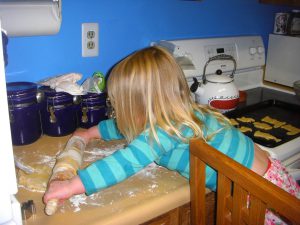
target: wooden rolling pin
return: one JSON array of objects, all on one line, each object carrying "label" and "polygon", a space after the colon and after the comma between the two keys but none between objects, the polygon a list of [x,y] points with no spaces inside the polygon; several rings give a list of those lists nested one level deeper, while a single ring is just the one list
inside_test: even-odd
[{"label": "wooden rolling pin", "polygon": [[[75,176],[82,163],[84,148],[85,150],[85,144],[84,140],[80,137],[76,136],[72,136],[69,140],[64,150],[58,155],[55,166],[54,166],[51,177],[50,176],[49,183],[55,181],[60,180],[58,181],[68,180]],[[50,199],[46,205],[45,209],[45,213],[48,215],[52,215],[56,212],[58,205],[58,199]]]}]

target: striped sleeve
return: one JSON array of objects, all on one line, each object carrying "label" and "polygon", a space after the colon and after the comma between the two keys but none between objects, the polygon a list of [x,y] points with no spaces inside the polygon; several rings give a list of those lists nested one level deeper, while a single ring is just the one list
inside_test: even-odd
[{"label": "striped sleeve", "polygon": [[98,129],[101,135],[102,139],[106,141],[119,139],[123,139],[124,137],[120,132],[117,127],[116,122],[114,119],[110,119],[101,121],[100,122],[98,125]]},{"label": "striped sleeve", "polygon": [[[254,144],[252,140],[234,127],[230,126],[230,127],[225,128],[220,131],[215,135],[214,135],[212,139],[208,141],[208,144],[215,148],[246,167],[251,169],[254,159]],[[206,169],[206,184],[209,189],[215,190],[216,186],[216,172],[212,168],[208,167]],[[206,121],[209,127],[213,127],[216,129],[220,129],[220,126],[215,118],[211,118]]]},{"label": "striped sleeve", "polygon": [[148,136],[147,132],[143,132],[125,148],[119,150],[115,152],[111,155],[103,159],[96,161],[86,168],[77,172],[85,188],[87,196],[100,190],[113,185],[120,182],[133,175],[160,157],[165,151],[169,151],[173,147],[173,143],[169,141],[169,137],[163,132],[159,132],[159,139],[161,144],[160,146],[154,142],[149,142],[152,144],[149,144]]}]

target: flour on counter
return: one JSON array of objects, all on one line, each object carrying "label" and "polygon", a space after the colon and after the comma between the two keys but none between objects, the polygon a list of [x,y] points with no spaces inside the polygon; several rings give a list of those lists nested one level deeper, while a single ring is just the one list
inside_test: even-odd
[{"label": "flour on counter", "polygon": [[110,155],[115,152],[115,151],[124,147],[124,144],[116,144],[109,147],[105,147],[99,148],[95,147],[90,149],[85,150],[84,155],[84,161],[87,162],[92,162],[99,159],[104,158]]},{"label": "flour on counter", "polygon": [[[131,199],[133,200],[129,203],[138,205],[140,202],[166,193],[173,188],[172,182],[178,178],[178,175],[167,170],[163,170],[162,167],[152,162],[151,164],[131,177],[120,183],[109,188],[104,189],[92,195],[88,196],[84,194],[73,196],[61,206],[59,210],[62,214],[67,211],[78,212],[86,208],[99,207],[105,207],[110,206],[109,209],[112,212],[122,211],[122,208],[118,207],[119,203],[127,199]],[[30,157],[30,161],[29,166],[34,168],[35,170],[33,174],[20,173],[22,179],[25,178],[26,182],[22,186],[19,179],[19,186],[34,191],[44,192],[46,188],[56,158],[55,154],[51,155],[47,155],[37,151],[32,151],[30,155],[26,154],[27,152],[22,153],[19,159],[23,164],[25,161],[23,157]],[[104,158],[112,154],[119,149],[124,148],[125,144],[120,142],[105,145],[107,144],[95,141],[88,145],[84,153],[83,162],[83,167],[97,160]],[[41,186],[39,189],[32,188],[33,180]],[[169,182],[161,182],[163,176],[167,181]]]},{"label": "flour on counter", "polygon": [[37,164],[46,164],[50,167],[53,168],[55,163],[56,162],[55,157],[46,155],[40,155],[40,159],[38,160]]},{"label": "flour on counter", "polygon": [[[24,152],[21,154],[15,155],[15,160],[24,165],[29,167],[33,165],[46,165],[52,168],[54,166],[55,162],[55,157],[53,156],[42,154],[41,152],[37,151],[32,151],[31,153],[30,151],[30,156],[28,156],[28,153]],[[25,163],[29,161],[31,163]],[[29,157],[30,159],[30,160],[28,159]],[[31,165],[28,165],[29,164]]]},{"label": "flour on counter", "polygon": [[[65,207],[61,208],[61,212],[65,212],[66,208],[70,208],[74,212],[78,212],[84,207],[90,206],[103,207],[107,205],[113,205],[114,201],[118,200],[121,198],[133,198],[137,196],[141,196],[146,194],[155,196],[155,191],[158,187],[157,181],[155,179],[157,170],[160,166],[152,162],[151,164],[130,178],[126,181],[131,185],[126,185],[124,181],[123,185],[124,184],[120,190],[116,188],[116,186],[103,190],[93,194],[94,195],[87,196],[83,194],[71,197],[69,200],[69,206],[65,202]],[[142,180],[141,183],[143,183],[143,187],[138,186],[132,187],[133,186],[130,180],[135,176],[135,179]],[[98,148],[97,152],[101,152]],[[121,210],[119,209],[111,209],[114,210]]]}]

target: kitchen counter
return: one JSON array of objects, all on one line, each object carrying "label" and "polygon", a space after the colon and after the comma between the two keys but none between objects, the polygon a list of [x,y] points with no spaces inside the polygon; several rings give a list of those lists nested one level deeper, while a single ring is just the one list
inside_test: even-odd
[{"label": "kitchen counter", "polygon": [[[51,225],[70,224],[74,225],[99,224],[103,225],[114,224],[120,225],[125,224],[131,225],[143,223],[162,214],[185,204],[190,201],[188,181],[177,173],[158,166],[153,163],[142,171],[123,182],[94,194],[90,196],[80,195],[65,202],[55,215],[51,216],[45,215],[44,210],[45,206],[42,201],[43,192],[33,192],[20,187],[16,196],[20,203],[30,200],[34,201],[36,208],[36,214],[27,219],[25,225]],[[70,136],[58,137],[50,137],[45,135],[35,142],[35,143],[23,146],[14,146],[14,155],[29,166],[34,166],[40,164],[54,164],[53,160],[58,151],[63,149],[66,142]],[[100,140],[93,140],[87,147],[84,156],[85,166],[98,158],[102,155],[97,153],[98,150],[104,152],[122,146],[123,142],[104,142]]]}]

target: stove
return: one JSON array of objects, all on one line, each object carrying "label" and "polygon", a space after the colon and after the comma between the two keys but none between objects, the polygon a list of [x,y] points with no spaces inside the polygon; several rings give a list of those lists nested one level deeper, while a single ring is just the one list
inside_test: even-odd
[{"label": "stove", "polygon": [[[298,182],[300,181],[300,146],[299,148],[300,141],[300,137],[291,140],[285,143],[272,148],[258,144],[261,148],[269,152],[272,157],[276,158],[281,160],[282,162],[288,169]],[[291,104],[297,107],[300,107],[300,102],[294,94],[276,89],[271,88],[267,86],[262,86],[264,87],[259,87],[251,89],[246,90],[247,96],[247,101],[244,103],[239,105],[238,110],[245,107],[252,106],[259,103],[267,101],[276,99],[276,100]],[[296,120],[299,124],[300,117]],[[300,111],[297,112],[300,113]]]},{"label": "stove", "polygon": [[[232,55],[236,61],[236,70],[234,76],[234,82],[240,91],[245,91],[247,96],[246,102],[241,103],[236,110],[252,105],[259,104],[262,102],[270,100],[276,100],[291,104],[300,106],[300,102],[295,96],[291,89],[282,88],[279,86],[266,85],[264,79],[264,73],[266,65],[265,61],[266,57],[264,45],[261,36],[234,36],[236,37],[207,38],[172,40],[163,40],[151,44],[162,46],[169,50],[177,60],[183,70],[189,85],[193,84],[193,77],[202,81],[203,69],[207,61],[211,58],[220,54]],[[279,145],[273,146],[265,146],[260,143],[257,143],[261,148],[269,152],[272,157],[279,159],[285,164],[292,173],[296,179],[300,179],[300,136],[289,140]],[[219,61],[215,61],[209,64],[206,69],[206,76],[212,75],[221,70],[222,74],[226,74],[230,75],[235,65],[229,61]],[[275,82],[278,76],[276,72],[276,78],[272,80]],[[272,76],[268,75],[270,81]],[[284,75],[289,76],[290,72]],[[273,71],[269,69],[267,71]],[[292,79],[294,79],[294,73]]]}]

